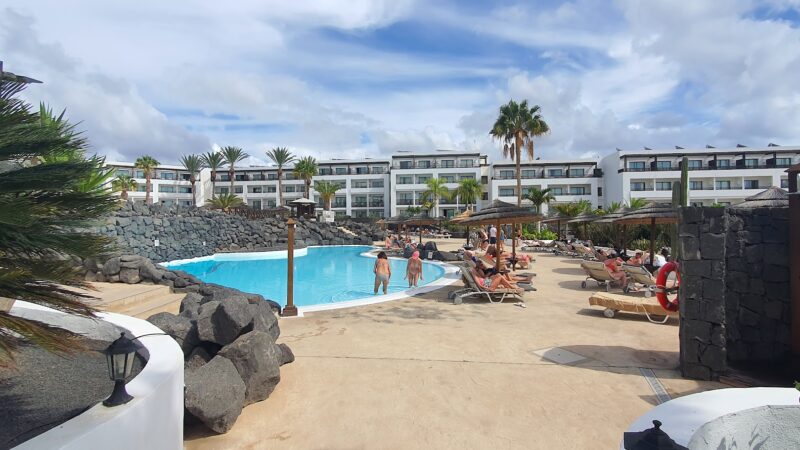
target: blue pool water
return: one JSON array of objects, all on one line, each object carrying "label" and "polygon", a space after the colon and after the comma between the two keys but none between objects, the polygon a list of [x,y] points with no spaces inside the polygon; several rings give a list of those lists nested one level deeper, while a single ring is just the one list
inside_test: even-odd
[{"label": "blue pool water", "polygon": [[[375,259],[359,255],[372,248],[367,246],[347,246],[343,247],[310,247],[306,256],[294,256],[294,303],[298,306],[304,306],[344,301],[373,296],[374,277],[373,270]],[[231,255],[226,255],[226,260],[204,260],[182,263],[169,263],[168,267],[173,270],[182,270],[199,278],[205,282],[218,284],[238,289],[245,292],[256,293],[285,305],[287,288],[287,263],[285,258],[228,260]],[[390,259],[392,274],[388,293],[399,292],[409,288],[405,277],[406,261]],[[418,285],[428,284],[445,274],[442,268],[433,264],[423,263],[423,280]],[[253,254],[244,257],[253,258]]]}]

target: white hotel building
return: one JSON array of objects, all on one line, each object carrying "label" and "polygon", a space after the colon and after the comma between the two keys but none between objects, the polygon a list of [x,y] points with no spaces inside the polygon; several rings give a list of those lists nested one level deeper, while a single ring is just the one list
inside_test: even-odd
[{"label": "white hotel building", "polygon": [[[772,145],[758,148],[739,147],[726,149],[717,148],[650,150],[618,150],[600,159],[542,160],[524,161],[521,167],[523,193],[532,187],[549,188],[556,199],[549,205],[587,200],[595,207],[607,206],[613,202],[628,202],[633,198],[667,202],[671,200],[672,183],[680,179],[680,165],[683,157],[688,156],[690,203],[695,204],[734,204],[771,186],[788,187],[786,168],[800,162],[800,146],[785,147]],[[411,206],[421,206],[427,180],[436,177],[446,179],[448,189],[455,189],[461,179],[470,178],[480,180],[484,190],[478,209],[495,199],[516,203],[515,164],[509,160],[490,164],[486,156],[476,152],[450,151],[440,150],[426,153],[399,152],[386,159],[327,160],[318,162],[319,172],[313,182],[325,180],[338,183],[341,187],[331,204],[337,215],[356,217],[388,217],[401,214]],[[232,190],[254,209],[267,209],[277,206],[277,168],[264,166],[236,168]],[[152,179],[152,198],[154,203],[192,205],[192,196],[188,173],[180,166],[163,165],[157,168]],[[209,169],[203,169],[196,184],[198,206],[216,194],[230,192],[231,186],[227,169],[219,170],[213,190]],[[304,181],[293,177],[292,168],[287,167],[282,181],[284,205],[304,196]],[[131,163],[107,163],[119,172],[133,176],[138,183],[137,190],[128,194],[135,201],[144,201],[145,175]],[[441,199],[437,210],[430,213],[436,216],[452,216],[468,207],[459,199]],[[311,197],[322,207],[322,201],[312,186]],[[543,205],[543,213],[547,213],[548,205]]]}]

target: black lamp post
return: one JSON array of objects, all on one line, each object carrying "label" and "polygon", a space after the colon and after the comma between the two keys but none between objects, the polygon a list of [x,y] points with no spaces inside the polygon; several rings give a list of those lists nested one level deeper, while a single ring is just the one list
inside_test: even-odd
[{"label": "black lamp post", "polygon": [[103,405],[109,407],[119,406],[127,403],[134,398],[127,393],[125,387],[126,379],[130,377],[137,348],[132,339],[127,338],[124,333],[120,333],[120,338],[111,343],[106,350],[107,361],[109,370],[109,376],[115,383],[114,389],[110,397],[103,401]]},{"label": "black lamp post", "polygon": [[660,429],[662,423],[657,420],[653,420],[654,427],[638,432],[625,432],[623,442],[625,450],[688,450],[687,448],[678,444],[667,435],[664,431]]}]

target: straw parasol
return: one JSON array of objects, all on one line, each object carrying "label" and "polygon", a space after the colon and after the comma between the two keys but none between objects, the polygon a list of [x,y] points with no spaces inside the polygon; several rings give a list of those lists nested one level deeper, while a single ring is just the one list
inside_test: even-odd
[{"label": "straw parasol", "polygon": [[618,223],[624,225],[633,225],[637,224],[644,225],[650,225],[651,234],[650,249],[651,266],[655,260],[655,234],[656,224],[674,224],[678,222],[677,210],[673,208],[671,204],[667,203],[650,203],[641,208],[631,211],[615,220],[614,223]]},{"label": "straw parasol", "polygon": [[599,217],[591,211],[586,211],[579,214],[573,218],[567,221],[567,223],[572,224],[584,224],[584,239],[588,235],[587,228],[587,223],[592,222]]},{"label": "straw parasol", "polygon": [[593,221],[593,223],[604,224],[612,224],[615,231],[617,241],[622,241],[618,243],[624,252],[626,249],[626,225],[621,225],[622,229],[622,239],[620,239],[619,232],[620,224],[614,222],[624,215],[632,211],[632,210],[626,207],[613,212],[597,216],[597,219]]},{"label": "straw parasol", "polygon": [[[451,219],[450,218],[450,223],[461,225],[462,221],[470,217],[474,212],[472,209],[467,209],[461,213]],[[466,244],[469,245],[469,230],[470,226],[467,224],[465,224],[466,232]]]},{"label": "straw parasol", "polygon": [[738,204],[731,207],[733,209],[750,209],[762,207],[788,207],[789,199],[787,191],[773,186],[762,192],[746,198],[744,202]]},{"label": "straw parasol", "polygon": [[[499,230],[501,224],[510,224],[514,225],[519,224],[537,222],[543,218],[531,208],[520,207],[498,200],[494,200],[490,206],[472,214],[469,218],[463,219],[460,223],[466,225],[478,225],[495,224]],[[500,271],[500,245],[496,245],[496,269]],[[516,234],[512,234],[512,257],[515,261]],[[512,267],[513,270],[515,264]]]},{"label": "straw parasol", "polygon": [[560,226],[561,222],[569,220],[568,216],[564,215],[560,212],[556,212],[555,214],[544,217],[541,221],[541,223],[546,224],[556,222],[557,226],[557,232],[556,230],[557,239],[560,239]]},{"label": "straw parasol", "polygon": [[419,227],[419,235],[420,239],[419,243],[422,244],[422,225],[434,225],[439,223],[445,219],[441,218],[435,217],[430,217],[424,214],[420,213],[412,216],[404,220],[403,223],[406,225],[415,225]]}]

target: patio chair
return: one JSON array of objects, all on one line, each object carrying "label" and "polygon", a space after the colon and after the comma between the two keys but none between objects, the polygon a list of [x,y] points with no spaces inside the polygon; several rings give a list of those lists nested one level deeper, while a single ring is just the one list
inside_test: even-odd
[{"label": "patio chair", "polygon": [[462,280],[465,285],[465,289],[454,291],[450,293],[455,303],[460,303],[463,298],[472,296],[485,297],[492,303],[501,303],[507,298],[512,298],[518,300],[522,299],[518,291],[514,289],[497,288],[493,291],[489,291],[484,287],[478,284],[471,274],[471,267],[467,264],[460,265],[461,270]]},{"label": "patio chair", "polygon": [[644,293],[645,297],[651,297],[655,291],[656,283],[655,277],[644,267],[624,264],[622,268],[630,278],[627,286],[623,287],[623,292],[628,293],[631,289],[631,283],[634,287],[638,284],[642,285],[645,289]]},{"label": "patio chair", "polygon": [[593,251],[589,248],[582,244],[575,243],[573,246],[577,255],[578,256],[586,260],[591,260],[596,259]]},{"label": "patio chair", "polygon": [[609,292],[612,284],[617,284],[620,282],[613,278],[603,263],[598,261],[585,261],[581,263],[581,267],[587,275],[585,280],[581,282],[581,287],[585,289],[588,285],[588,280],[594,280],[598,286],[604,286],[606,291]]},{"label": "patio chair", "polygon": [[[678,317],[678,312],[671,312],[664,309],[655,299],[620,295],[607,293],[595,293],[589,299],[589,304],[606,308],[603,312],[605,317],[612,318],[620,311],[638,314],[644,314],[651,323],[663,324],[667,322],[670,317]],[[661,320],[655,319],[651,316],[664,316]]]},{"label": "patio chair", "polygon": [[557,255],[561,255],[575,257],[578,255],[574,251],[569,249],[565,243],[561,241],[555,241],[555,248],[554,253]]}]

